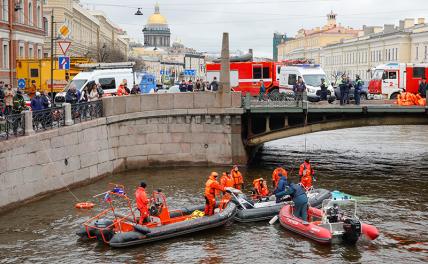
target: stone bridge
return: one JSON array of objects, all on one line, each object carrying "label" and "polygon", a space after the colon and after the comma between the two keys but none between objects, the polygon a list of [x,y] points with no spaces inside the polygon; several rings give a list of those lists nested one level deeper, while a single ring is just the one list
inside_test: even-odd
[{"label": "stone bridge", "polygon": [[295,102],[256,101],[250,98],[245,98],[243,105],[245,110],[243,117],[243,140],[248,149],[273,140],[314,132],[356,127],[369,126],[398,125],[428,125],[428,108],[416,106],[399,106],[392,102],[387,102],[379,103],[375,101],[366,101],[364,105],[348,105],[342,106],[334,104],[313,104],[304,102],[297,107]]}]

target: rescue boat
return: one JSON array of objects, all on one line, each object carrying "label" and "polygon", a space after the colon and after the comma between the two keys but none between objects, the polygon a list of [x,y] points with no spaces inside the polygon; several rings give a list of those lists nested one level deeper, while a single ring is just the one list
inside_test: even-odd
[{"label": "rescue boat", "polygon": [[[231,201],[235,203],[238,207],[238,209],[234,219],[239,222],[252,222],[259,221],[268,220],[278,214],[283,206],[289,202],[288,196],[284,198],[282,202],[276,203],[275,196],[269,197],[264,198],[257,201],[252,200],[245,195],[241,192],[235,190],[232,193],[233,198]],[[320,207],[323,200],[331,198],[331,192],[325,189],[314,189],[310,191],[309,190],[308,194],[309,203],[314,207]]]},{"label": "rescue boat", "polygon": [[[344,200],[331,200],[329,199],[324,201],[321,209],[310,207],[308,210],[308,218],[317,221],[312,221],[306,222],[293,215],[293,205],[289,204],[285,205],[280,211],[279,216],[280,224],[288,230],[323,244],[328,244],[340,242],[344,242],[348,244],[354,244],[363,236],[370,240],[374,240],[379,236],[379,232],[377,228],[371,225],[362,222],[356,215],[356,208],[357,204],[355,200],[350,199]],[[342,210],[345,206],[349,206],[348,208],[349,216]]]},{"label": "rescue boat", "polygon": [[157,241],[196,232],[221,226],[232,220],[236,212],[236,205],[233,203],[228,203],[223,210],[216,209],[215,215],[209,216],[204,216],[202,212],[204,205],[176,210],[169,210],[166,202],[166,198],[164,194],[159,192],[153,192],[150,209],[150,221],[141,225],[138,218],[135,214],[130,199],[125,195],[112,192],[108,192],[110,196],[124,200],[127,204],[127,213],[120,213],[118,208],[113,205],[113,199],[109,201],[110,207],[102,212],[86,221],[83,226],[76,234],[83,239],[95,239],[116,248],[128,247]]}]

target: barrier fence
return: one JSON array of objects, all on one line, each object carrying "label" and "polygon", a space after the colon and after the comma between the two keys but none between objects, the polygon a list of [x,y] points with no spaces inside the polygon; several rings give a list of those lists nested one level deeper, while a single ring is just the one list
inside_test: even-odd
[{"label": "barrier fence", "polygon": [[[0,116],[0,140],[5,140],[16,137],[28,135],[34,132],[38,133],[38,132],[61,127],[95,119],[103,116],[103,104],[101,99],[97,101],[74,104],[67,108],[67,103],[60,107],[53,107],[42,110],[33,111],[29,112],[28,118],[32,120],[26,120],[27,116],[25,111],[21,113]],[[71,120],[67,123],[67,111],[70,111]],[[25,127],[26,124],[31,124],[30,127]]]}]

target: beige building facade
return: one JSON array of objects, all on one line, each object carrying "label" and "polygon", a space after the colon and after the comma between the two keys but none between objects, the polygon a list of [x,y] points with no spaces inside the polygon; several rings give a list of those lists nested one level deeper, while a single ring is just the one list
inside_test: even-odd
[{"label": "beige building facade", "polygon": [[337,23],[336,19],[337,15],[332,10],[327,16],[327,22],[323,27],[319,27],[312,29],[300,29],[295,37],[286,40],[282,43],[278,45],[278,61],[287,60],[306,59],[310,59],[317,63],[319,63],[321,59],[321,53],[320,55],[321,48],[334,43],[339,43],[345,39],[353,38],[362,32],[349,27],[345,27]]},{"label": "beige building facade", "polygon": [[[81,6],[78,0],[46,0],[43,10],[43,15],[44,27],[47,33],[46,35],[44,49],[44,56],[47,57],[51,55],[51,15],[54,14],[54,22],[59,22],[54,24],[54,37],[57,36],[59,27],[63,24],[67,25],[70,30],[68,38],[71,42],[71,46],[67,54],[68,56],[83,57],[91,56],[99,60],[97,55],[102,48],[120,49],[127,57],[129,49],[129,39],[126,35],[126,32],[109,20],[107,16],[102,11],[94,11],[88,10]],[[63,54],[55,42],[54,49],[55,56]]]},{"label": "beige building facade", "polygon": [[338,44],[329,45],[320,49],[320,62],[323,68],[333,81],[339,75],[344,73],[354,78],[356,74],[360,75],[363,80],[367,80],[371,79],[371,70],[377,66],[382,64],[393,63],[421,63],[428,62],[428,26],[423,18],[416,21],[413,19],[400,20],[399,26],[391,25],[384,25],[384,27],[364,27],[364,34],[356,38],[345,40]]}]

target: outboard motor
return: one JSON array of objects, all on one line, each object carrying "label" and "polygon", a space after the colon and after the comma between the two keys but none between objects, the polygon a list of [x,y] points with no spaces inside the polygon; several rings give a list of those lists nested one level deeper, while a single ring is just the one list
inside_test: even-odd
[{"label": "outboard motor", "polygon": [[342,236],[343,241],[348,244],[355,244],[358,240],[362,232],[361,224],[359,220],[357,219],[353,219],[349,218],[344,220],[344,222],[343,226],[344,232]]},{"label": "outboard motor", "polygon": [[[98,240],[103,242],[104,240],[107,241],[108,242],[112,238],[114,234],[113,227],[113,221],[105,219],[99,219],[94,223],[95,227],[100,228],[95,230],[95,234]],[[103,239],[103,237],[104,235],[104,239]]]},{"label": "outboard motor", "polygon": [[337,204],[334,204],[333,207],[328,208],[327,213],[327,218],[330,224],[331,223],[335,223],[339,222],[340,214],[340,210]]}]

